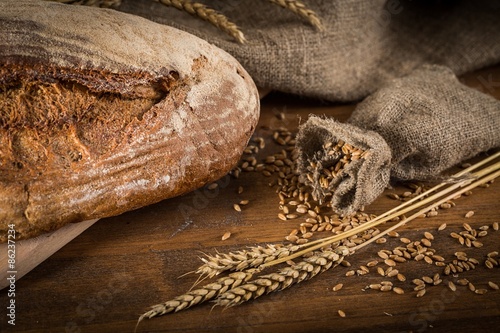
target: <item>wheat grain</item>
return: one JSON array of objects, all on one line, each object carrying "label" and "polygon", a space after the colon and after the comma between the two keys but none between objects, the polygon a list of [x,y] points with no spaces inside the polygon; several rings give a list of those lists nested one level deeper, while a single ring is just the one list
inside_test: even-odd
[{"label": "wheat grain", "polygon": [[398,287],[394,287],[393,290],[396,294],[404,294],[404,290],[402,288]]},{"label": "wheat grain", "polygon": [[425,295],[426,291],[425,287],[424,289],[419,290],[416,295],[416,297],[423,297]]},{"label": "wheat grain", "polygon": [[489,281],[488,284],[491,289],[495,290],[499,290],[499,286],[495,283],[491,281]]},{"label": "wheat grain", "polygon": [[342,289],[343,285],[344,284],[340,283],[336,285],[332,288],[333,291],[337,291],[341,289]]},{"label": "wheat grain", "polygon": [[469,218],[473,216],[475,212],[473,211],[469,211],[465,214],[465,218]]}]

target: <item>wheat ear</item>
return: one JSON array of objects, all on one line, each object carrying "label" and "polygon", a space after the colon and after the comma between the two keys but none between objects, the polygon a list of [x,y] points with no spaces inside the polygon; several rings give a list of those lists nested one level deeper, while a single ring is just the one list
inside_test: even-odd
[{"label": "wheat ear", "polygon": [[301,248],[299,245],[289,244],[290,245],[270,244],[265,247],[259,246],[251,247],[247,250],[218,254],[214,256],[210,255],[206,255],[206,258],[200,258],[204,263],[195,272],[202,275],[211,278],[225,271],[241,271],[250,268],[258,267],[263,264],[283,257],[288,256]]},{"label": "wheat ear", "polygon": [[231,36],[240,43],[244,43],[246,41],[244,35],[238,28],[235,24],[229,21],[226,16],[210,8],[203,4],[189,1],[190,0],[156,0],[164,5],[173,7],[179,10],[187,12],[192,15],[200,18],[211,23],[213,25],[225,32]]},{"label": "wheat ear", "polygon": [[151,318],[173,312],[177,312],[207,301],[217,297],[228,290],[233,289],[252,278],[254,271],[249,270],[245,272],[235,272],[220,278],[215,282],[205,285],[198,289],[192,290],[169,301],[152,306],[150,310],[140,316],[137,325],[145,318]]},{"label": "wheat ear", "polygon": [[317,251],[297,264],[288,266],[274,273],[267,274],[238,286],[230,289],[218,296],[215,301],[216,305],[228,307],[234,306],[272,292],[285,289],[293,285],[312,278],[317,275],[341,263],[344,257],[349,254],[349,249],[343,245],[333,250]]},{"label": "wheat ear", "polygon": [[267,0],[270,2],[288,10],[301,17],[305,19],[313,26],[320,31],[325,30],[319,18],[316,13],[312,10],[307,8],[301,1],[291,0]]}]

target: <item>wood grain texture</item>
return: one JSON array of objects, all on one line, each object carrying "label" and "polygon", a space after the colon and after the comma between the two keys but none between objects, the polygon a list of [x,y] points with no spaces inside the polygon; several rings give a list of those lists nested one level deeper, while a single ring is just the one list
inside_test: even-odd
[{"label": "wood grain texture", "polygon": [[[203,189],[116,217],[101,220],[16,283],[16,327],[8,326],[4,315],[0,322],[2,332],[132,332],[138,317],[152,305],[170,299],[188,290],[196,279],[196,275],[178,276],[199,267],[201,252],[213,253],[239,249],[252,245],[281,242],[287,234],[299,224],[298,220],[282,221],[277,218],[279,200],[273,188],[268,187],[269,178],[257,173],[242,173],[239,179],[222,178],[219,190],[212,192]],[[394,282],[405,290],[405,294],[385,293],[363,289],[367,284],[396,279],[380,277],[372,268],[368,275],[346,277],[345,272],[378,258],[376,253],[381,249],[392,249],[402,243],[391,237],[386,244],[372,244],[348,258],[353,267],[338,267],[287,290],[262,297],[258,300],[222,311],[208,303],[188,310],[141,322],[137,332],[370,332],[492,332],[500,323],[500,292],[490,290],[484,295],[476,295],[461,285],[454,294],[443,285],[448,281],[466,277],[479,288],[487,288],[487,281],[500,282],[498,267],[489,270],[482,265],[486,253],[499,249],[499,233],[490,230],[482,248],[464,250],[482,263],[475,269],[462,273],[457,277],[445,277],[442,285],[429,287],[424,297],[416,298],[410,281],[415,278],[442,272],[442,268],[414,261],[395,266],[408,278],[406,282]],[[435,217],[415,220],[399,230],[401,236],[416,240],[422,239],[425,231],[432,232],[436,238],[432,246],[448,261],[453,259],[453,252],[465,249],[448,234],[460,231],[465,221],[475,228],[500,221],[500,185],[498,181],[487,188],[478,188],[469,196],[458,199],[454,208],[442,211]],[[271,93],[262,102],[262,114],[256,134],[266,138],[267,147],[258,154],[262,157],[280,148],[271,143],[271,132],[261,126],[294,128],[311,113],[332,115],[341,121],[347,119],[354,105],[329,105]],[[468,84],[500,98],[500,88],[483,83],[500,81],[500,67],[470,74],[463,79]],[[378,214],[395,206],[396,202],[383,195],[367,208],[367,212]],[[251,202],[238,213],[231,207],[242,198]],[[0,303],[5,309],[8,299],[4,290],[0,296]],[[444,222],[449,225],[444,231],[436,232],[437,227]],[[466,220],[463,215],[473,209],[476,215]],[[345,286],[335,293],[332,289],[338,282]],[[282,121],[274,116],[282,111],[287,116]],[[390,192],[400,192],[405,189],[397,184]],[[228,230],[232,236],[223,242],[221,238]],[[340,308],[347,314],[343,319],[336,313]],[[237,186],[243,186],[245,192],[237,194]],[[327,236],[325,232],[315,236]]]}]

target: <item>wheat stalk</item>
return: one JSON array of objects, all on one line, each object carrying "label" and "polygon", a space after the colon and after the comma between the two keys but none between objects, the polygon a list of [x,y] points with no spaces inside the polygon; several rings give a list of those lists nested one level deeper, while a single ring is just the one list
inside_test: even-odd
[{"label": "wheat stalk", "polygon": [[228,307],[234,306],[269,293],[287,288],[293,285],[312,278],[320,273],[338,265],[349,252],[347,247],[342,246],[332,250],[326,250],[318,252],[314,252],[313,255],[296,264],[288,266],[276,272],[261,276],[254,280],[249,281],[244,284],[228,290],[215,299],[216,305]]},{"label": "wheat stalk", "polygon": [[243,33],[239,29],[236,25],[228,20],[226,16],[210,8],[203,4],[189,1],[190,0],[155,0],[166,6],[171,6],[179,10],[188,12],[190,14],[196,17],[198,17],[210,23],[225,32],[231,36],[240,43],[244,43],[246,40]]},{"label": "wheat stalk", "polygon": [[325,30],[319,18],[316,13],[312,10],[307,8],[301,1],[293,0],[267,0],[270,2],[288,10],[289,10],[300,17],[305,19],[313,26],[320,31]]}]

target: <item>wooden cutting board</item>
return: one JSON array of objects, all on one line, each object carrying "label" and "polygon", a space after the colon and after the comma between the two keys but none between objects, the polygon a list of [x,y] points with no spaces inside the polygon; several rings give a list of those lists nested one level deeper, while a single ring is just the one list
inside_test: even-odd
[{"label": "wooden cutting board", "polygon": [[[0,244],[0,289],[6,288],[9,284],[7,277],[14,275],[16,280],[18,280],[73,239],[95,223],[99,219],[94,219],[78,223],[71,223],[53,232],[45,234],[35,238],[11,242],[9,247],[8,243]],[[13,253],[15,262],[13,267],[9,267],[8,259],[12,257]],[[8,250],[15,250],[13,252]]]}]

